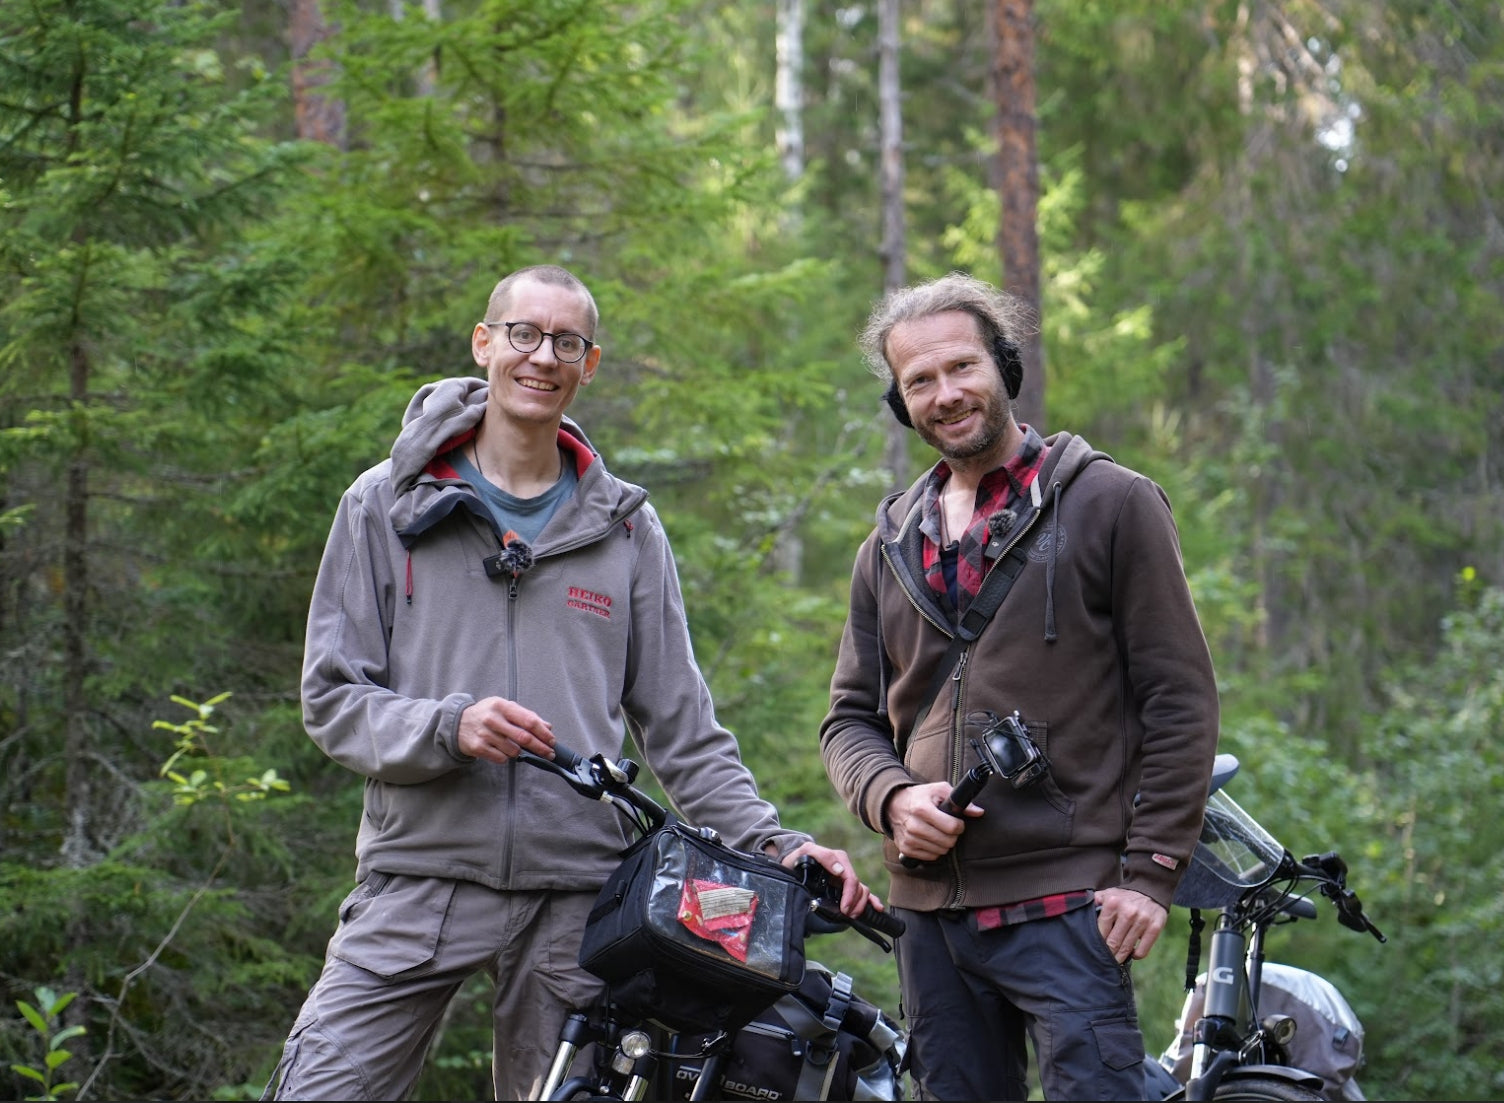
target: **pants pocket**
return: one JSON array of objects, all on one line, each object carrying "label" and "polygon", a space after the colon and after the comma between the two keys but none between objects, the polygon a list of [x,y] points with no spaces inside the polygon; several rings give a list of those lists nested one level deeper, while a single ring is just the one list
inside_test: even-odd
[{"label": "pants pocket", "polygon": [[[361,885],[341,909],[341,922],[328,948],[331,955],[385,979],[431,964],[438,946],[455,888],[454,882],[447,879],[376,875],[369,885]],[[377,878],[387,878],[377,885]]]},{"label": "pants pocket", "polygon": [[1106,1066],[1116,1070],[1122,1070],[1143,1064],[1145,1056],[1140,1030],[1136,1021],[1123,1016],[1091,1021],[1090,1026],[1101,1061]]}]

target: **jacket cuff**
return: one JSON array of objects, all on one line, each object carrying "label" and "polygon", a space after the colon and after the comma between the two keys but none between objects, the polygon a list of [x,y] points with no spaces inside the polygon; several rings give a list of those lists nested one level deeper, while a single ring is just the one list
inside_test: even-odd
[{"label": "jacket cuff", "polygon": [[885,811],[888,802],[898,790],[916,785],[916,781],[906,770],[899,766],[882,769],[867,785],[861,803],[861,817],[870,829],[891,839],[891,827],[886,818]]},{"label": "jacket cuff", "polygon": [[465,710],[477,702],[473,695],[456,693],[445,698],[442,707],[445,713],[439,732],[439,739],[445,751],[457,762],[468,763],[476,761],[474,757],[463,753],[458,747],[458,730],[461,716]]},{"label": "jacket cuff", "polygon": [[[1168,911],[1171,907],[1176,888],[1188,863],[1186,859],[1171,859],[1142,852],[1130,852],[1126,858],[1124,877],[1121,887],[1136,891],[1154,900]],[[1170,869],[1162,862],[1175,861],[1175,869]]]},{"label": "jacket cuff", "polygon": [[763,850],[770,846],[775,847],[775,858],[780,864],[793,851],[805,843],[813,841],[812,836],[798,832],[786,832],[766,837],[760,845]]}]

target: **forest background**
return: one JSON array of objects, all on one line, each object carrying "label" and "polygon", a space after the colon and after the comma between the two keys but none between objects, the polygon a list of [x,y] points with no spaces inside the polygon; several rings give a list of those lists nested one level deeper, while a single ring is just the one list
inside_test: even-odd
[{"label": "forest background", "polygon": [[[198,3],[194,0],[8,0],[0,9],[0,1051],[0,1096],[39,1091],[9,1066],[44,1067],[44,1038],[16,1009],[77,992],[40,1033],[80,1026],[55,1077],[82,1098],[254,1098],[272,1067],[350,884],[361,787],[303,735],[296,692],[305,606],[338,494],[387,451],[410,393],[424,380],[468,372],[467,336],[496,278],[526,262],[565,263],[591,283],[603,311],[601,380],[573,410],[617,473],[649,487],[676,547],[697,651],[724,719],[785,820],[850,849],[881,890],[878,849],[830,793],[815,747],[854,549],[896,473],[884,458],[887,417],[853,340],[895,259],[881,209],[878,2],[803,0],[795,98],[780,94],[789,2],[494,0]],[[1229,792],[1298,854],[1338,848],[1387,946],[1323,920],[1275,935],[1272,956],[1323,973],[1344,991],[1367,1026],[1364,1087],[1372,1098],[1481,1099],[1504,1096],[1504,777],[1498,733],[1504,713],[1504,310],[1504,16],[1493,0],[1038,0],[1033,4],[1041,267],[1043,428],[1075,430],[1167,487],[1222,686],[1222,745],[1245,763]],[[913,280],[960,268],[1001,282],[990,3],[896,0],[902,100],[902,271]],[[423,1099],[488,1097],[488,997],[479,984],[457,1000],[419,1088]],[[1136,974],[1147,1045],[1168,1044],[1183,988],[1184,913]],[[891,960],[837,938],[811,950],[896,1011]],[[926,463],[919,446],[898,458],[907,479]]]}]

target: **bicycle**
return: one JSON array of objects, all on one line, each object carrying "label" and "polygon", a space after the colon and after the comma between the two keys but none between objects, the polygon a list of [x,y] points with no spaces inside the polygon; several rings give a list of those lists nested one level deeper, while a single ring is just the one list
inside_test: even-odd
[{"label": "bicycle", "polygon": [[[1352,1074],[1361,1059],[1361,1025],[1337,990],[1317,975],[1270,963],[1296,980],[1280,1011],[1273,1010],[1273,989],[1265,986],[1265,939],[1271,928],[1319,916],[1313,894],[1327,899],[1343,926],[1388,941],[1365,913],[1358,895],[1347,884],[1348,865],[1335,850],[1298,859],[1220,789],[1240,768],[1235,756],[1218,754],[1200,840],[1174,898],[1175,905],[1192,909],[1192,939],[1188,955],[1186,985],[1190,992],[1174,1041],[1161,1057],[1146,1056],[1147,1099],[1313,1101],[1334,1098],[1364,1098]],[[1208,968],[1198,985],[1200,909],[1219,909],[1211,939]],[[1324,1002],[1323,1015],[1307,1004],[1315,998]],[[1316,1045],[1323,1034],[1340,1047]]]},{"label": "bicycle", "polygon": [[[906,1043],[904,1032],[876,1006],[854,994],[848,978],[809,961],[798,991],[758,998],[750,1016],[704,1032],[691,1029],[664,1004],[620,999],[613,985],[591,1006],[571,1008],[561,1029],[557,1050],[538,1098],[548,1100],[715,1099],[724,1091],[727,1098],[903,1098],[899,1072]],[[552,761],[526,752],[520,759],[559,777],[581,796],[611,804],[631,825],[640,843],[678,822],[676,817],[635,784],[639,768],[630,758],[612,762],[599,753],[587,759],[556,742]],[[793,872],[809,912],[798,925],[797,938],[852,929],[888,952],[905,927],[902,920],[868,906],[860,917],[850,918],[839,911],[839,887],[813,859],[804,857]],[[784,1064],[778,1071],[787,1080],[791,1058],[797,1061],[788,1096],[769,1086],[747,1083],[745,1071],[732,1075],[736,1062],[776,1061],[781,1051]],[[860,1088],[843,1096],[827,1094],[836,1089],[834,1077],[843,1064]],[[570,1075],[576,1058],[589,1045],[596,1055],[589,1073]],[[776,863],[762,855],[741,856],[780,869]]]}]

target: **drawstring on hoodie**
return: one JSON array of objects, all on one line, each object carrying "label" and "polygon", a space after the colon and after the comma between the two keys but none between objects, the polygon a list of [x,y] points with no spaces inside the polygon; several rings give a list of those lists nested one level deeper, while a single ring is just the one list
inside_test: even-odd
[{"label": "drawstring on hoodie", "polygon": [[1054,642],[1057,638],[1054,605],[1054,588],[1057,556],[1060,540],[1060,531],[1059,527],[1061,484],[1058,480],[1052,484],[1053,504],[1051,523],[1052,527],[1049,558],[1047,564],[1046,581],[1045,642]]},{"label": "drawstring on hoodie", "polygon": [[413,572],[411,551],[409,549],[406,554],[406,576],[405,597],[407,605],[411,606],[413,599]]}]

